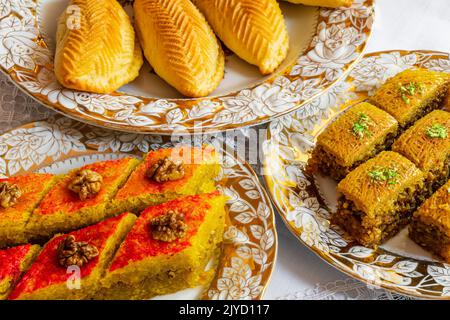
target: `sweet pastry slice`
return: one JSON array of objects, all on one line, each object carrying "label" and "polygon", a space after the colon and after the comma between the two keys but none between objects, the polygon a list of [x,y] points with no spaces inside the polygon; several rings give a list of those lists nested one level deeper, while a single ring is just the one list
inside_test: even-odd
[{"label": "sweet pastry slice", "polygon": [[224,75],[224,54],[219,43],[210,27],[203,16],[189,0],[135,0],[134,5],[137,32],[146,58],[154,69],[157,74],[184,95],[190,97],[199,97],[208,95],[218,86]]},{"label": "sweet pastry slice", "polygon": [[440,108],[448,90],[450,82],[450,75],[445,73],[437,72],[419,68],[406,70],[389,79],[369,98],[369,102],[389,113],[399,122],[401,129],[406,129],[416,121],[435,109]]},{"label": "sweet pastry slice", "polygon": [[425,201],[421,207],[414,213],[413,219],[409,229],[409,235],[411,239],[424,248],[440,256],[448,263],[450,263],[450,180],[445,185],[440,188],[432,197]]},{"label": "sweet pastry slice", "polygon": [[332,215],[332,222],[338,225],[349,233],[356,241],[365,246],[376,247],[394,235],[409,222],[413,213],[425,198],[424,175],[412,162],[397,153],[389,151],[384,151],[374,158],[369,160],[347,175],[338,185],[337,189],[340,194],[337,211]]},{"label": "sweet pastry slice", "polygon": [[29,239],[25,231],[25,227],[33,211],[50,188],[58,181],[58,177],[50,174],[28,174],[30,175],[17,176],[4,179],[0,179],[0,248],[20,244],[27,243]]},{"label": "sweet pastry slice", "polygon": [[[143,63],[142,53],[129,17],[119,3],[115,0],[72,0],[68,8],[60,17],[57,30],[57,40],[54,70],[57,80],[65,87],[72,89],[97,93],[109,93],[118,89],[136,78]],[[69,8],[78,8],[73,10]]]},{"label": "sweet pastry slice", "polygon": [[194,3],[206,17],[206,18],[218,36],[226,46],[244,60],[253,65],[257,66],[262,74],[270,74],[278,67],[287,56],[289,45],[288,35],[285,22],[280,7],[276,0],[193,0]]},{"label": "sweet pastry slice", "polygon": [[112,160],[94,163],[72,171],[68,174],[56,185],[51,189],[34,211],[29,221],[26,226],[27,232],[32,239],[47,239],[59,232],[66,232],[96,223],[108,217],[106,209],[107,204],[115,195],[119,187],[123,185],[139,161],[132,158],[125,158],[117,160]]},{"label": "sweet pastry slice", "polygon": [[185,195],[191,195],[210,192],[216,189],[214,179],[218,174],[220,167],[217,161],[215,150],[213,148],[206,146],[202,148],[193,148],[185,146],[171,149],[160,149],[156,151],[152,151],[147,154],[144,160],[131,175],[127,182],[118,192],[108,209],[111,215],[127,211],[138,213],[150,205],[155,205]]},{"label": "sweet pastry slice", "polygon": [[205,268],[222,240],[225,223],[225,206],[226,198],[218,192],[181,198],[160,205],[150,207],[142,213],[118,250],[106,275],[102,281],[102,288],[97,292],[96,299],[147,299],[153,296],[171,293],[190,287],[195,287],[211,279],[214,269],[207,272]]},{"label": "sweet pastry slice", "polygon": [[338,181],[342,179],[350,172],[364,162],[390,147],[398,133],[398,122],[390,115],[384,111],[368,103],[364,102],[351,108],[330,124],[318,137],[316,146],[308,163],[308,170],[314,173],[319,171],[329,176]]},{"label": "sweet pastry slice", "polygon": [[417,122],[397,139],[392,148],[395,151],[403,155],[411,161],[420,169],[427,174],[427,184],[430,195],[446,182],[450,177],[450,113],[442,110],[435,110]]},{"label": "sweet pastry slice", "polygon": [[310,6],[331,7],[329,8],[348,7],[352,6],[353,0],[283,0],[285,1],[297,4],[302,4]]},{"label": "sweet pastry slice", "polygon": [[23,273],[27,270],[34,259],[41,249],[38,245],[32,245],[28,244],[26,245],[0,250],[0,300],[6,299],[11,291],[19,280]]},{"label": "sweet pastry slice", "polygon": [[39,255],[12,292],[8,299],[89,299],[97,289],[100,279],[110,262],[113,255],[136,220],[136,215],[125,213],[119,216],[105,220],[97,224],[68,234],[55,236],[44,247]]}]

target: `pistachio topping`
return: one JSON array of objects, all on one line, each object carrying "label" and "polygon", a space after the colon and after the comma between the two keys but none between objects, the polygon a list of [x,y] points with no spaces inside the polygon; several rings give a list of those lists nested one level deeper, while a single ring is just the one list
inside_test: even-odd
[{"label": "pistachio topping", "polygon": [[22,194],[20,189],[17,185],[9,183],[10,182],[0,182],[0,206],[4,208],[7,208],[12,206],[15,205]]},{"label": "pistachio topping", "polygon": [[441,124],[437,123],[433,124],[426,130],[426,135],[430,138],[437,138],[444,139],[448,137],[448,135],[447,128]]},{"label": "pistachio topping", "polygon": [[80,200],[85,200],[90,197],[94,196],[96,194],[100,191],[103,180],[102,176],[98,173],[87,169],[83,169],[85,170],[80,170],[69,184],[68,188],[79,195]]},{"label": "pistachio topping", "polygon": [[357,121],[353,123],[352,131],[354,135],[361,139],[365,136],[369,136],[372,134],[369,130],[369,126],[372,125],[373,121],[372,120],[369,116],[362,112],[359,112],[359,117]]},{"label": "pistachio topping", "polygon": [[166,157],[160,160],[149,168],[147,172],[147,177],[156,182],[160,183],[169,181],[173,181],[181,179],[185,176],[185,170],[184,165],[182,161],[176,161],[178,162],[173,161],[171,157]]},{"label": "pistachio topping", "polygon": [[374,169],[368,173],[368,175],[373,183],[386,183],[390,185],[396,184],[398,181],[398,174],[397,170],[392,168],[382,167],[377,166],[377,167],[372,168]]},{"label": "pistachio topping", "polygon": [[97,247],[86,242],[76,242],[74,235],[69,235],[59,243],[57,250],[58,261],[61,266],[66,267],[74,265],[81,267],[97,256],[99,253]]},{"label": "pistachio topping", "polygon": [[169,210],[168,212],[162,215],[158,216],[154,218],[150,221],[151,234],[153,239],[166,242],[171,242],[179,238],[181,238],[185,235],[187,230],[187,226],[185,222],[185,215],[177,210]]},{"label": "pistachio topping", "polygon": [[406,104],[410,104],[410,98],[418,93],[418,94],[422,94],[422,93],[424,89],[424,85],[422,83],[412,82],[412,81],[407,84],[403,84],[399,83],[399,91],[402,99]]}]

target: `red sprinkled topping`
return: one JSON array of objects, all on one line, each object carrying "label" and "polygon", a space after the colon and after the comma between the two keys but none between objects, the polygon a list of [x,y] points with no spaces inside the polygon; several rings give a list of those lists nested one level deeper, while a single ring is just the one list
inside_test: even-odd
[{"label": "red sprinkled topping", "polygon": [[19,221],[24,219],[26,213],[30,212],[35,205],[42,191],[42,187],[51,180],[54,176],[50,174],[29,174],[31,175],[17,176],[5,179],[0,179],[0,182],[9,182],[18,185],[22,193],[19,201],[15,205],[8,208],[0,207],[0,218],[7,218],[13,221]]},{"label": "red sprinkled topping", "polygon": [[[14,299],[24,293],[31,292],[51,285],[64,283],[71,275],[66,273],[67,269],[61,266],[58,261],[57,254],[57,249],[59,244],[67,235],[61,235],[54,238],[47,243],[28,271],[27,271],[8,299]],[[98,264],[98,262],[107,241],[114,233],[118,225],[127,214],[125,213],[116,217],[108,219],[92,226],[69,233],[70,235],[74,235],[77,241],[85,241],[96,246],[100,255],[94,258],[81,268],[81,278],[88,276]]]},{"label": "red sprinkled topping", "polygon": [[[172,191],[179,187],[184,185],[190,178],[198,165],[201,164],[203,159],[211,158],[213,151],[211,148],[175,148],[171,149],[161,149],[149,153],[146,158],[144,163],[138,166],[124,186],[118,192],[115,199],[119,200],[141,195],[146,194],[160,194],[168,191]],[[184,178],[174,181],[170,181],[162,183],[158,183],[152,180],[147,177],[147,170],[161,159],[169,157],[176,161],[180,160],[184,162],[185,174]],[[190,151],[189,154],[185,154],[185,150]]]},{"label": "red sprinkled topping", "polygon": [[38,208],[37,212],[43,215],[50,214],[60,211],[70,214],[86,207],[91,207],[99,204],[106,200],[107,196],[111,190],[110,186],[114,185],[117,180],[120,179],[130,162],[130,158],[124,158],[124,159],[105,161],[87,165],[79,169],[88,169],[96,172],[102,175],[103,179],[103,185],[99,193],[92,197],[82,201],[77,194],[68,189],[68,185],[73,178],[75,172],[70,174],[57,184],[44,198]]},{"label": "red sprinkled topping", "polygon": [[20,267],[23,260],[26,256],[30,250],[31,246],[32,245],[28,244],[23,246],[13,247],[8,249],[0,250],[0,282],[5,279],[8,278],[12,279],[13,282],[17,281],[21,273]]},{"label": "red sprinkled topping", "polygon": [[[190,240],[197,232],[198,229],[205,217],[205,213],[210,207],[207,200],[219,195],[219,191],[208,194],[183,197],[160,205],[147,208],[140,216],[121,246],[110,268],[111,271],[121,268],[134,261],[138,261],[150,256],[167,255],[172,255],[182,250],[191,245]],[[165,214],[167,211],[177,209],[185,214],[185,222],[188,226],[186,237],[170,242],[159,241],[153,239],[149,225],[150,220],[154,217]]]}]

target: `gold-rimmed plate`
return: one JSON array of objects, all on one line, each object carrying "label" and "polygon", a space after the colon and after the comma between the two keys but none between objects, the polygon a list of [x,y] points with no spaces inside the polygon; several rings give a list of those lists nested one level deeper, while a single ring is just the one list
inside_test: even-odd
[{"label": "gold-rimmed plate", "polygon": [[269,198],[254,172],[248,164],[241,161],[232,154],[225,152],[225,148],[219,140],[208,137],[192,141],[181,138],[173,141],[161,136],[151,136],[116,132],[93,127],[61,116],[56,116],[43,121],[30,123],[0,135],[0,176],[10,176],[32,172],[63,173],[88,163],[127,156],[140,157],[148,151],[180,144],[199,145],[206,143],[213,145],[220,157],[221,170],[217,180],[218,189],[230,198],[227,204],[229,222],[225,230],[221,254],[218,258],[217,274],[209,286],[186,290],[161,298],[172,299],[261,299],[265,289],[269,282],[276,258],[277,240],[273,210]]},{"label": "gold-rimmed plate", "polygon": [[[65,89],[57,83],[53,70],[54,41],[57,17],[66,9],[68,0],[0,0],[0,69],[27,94],[49,108],[81,121],[103,127],[131,132],[167,134],[175,133],[215,132],[262,123],[296,109],[322,93],[342,77],[360,57],[371,32],[374,15],[374,0],[355,0],[351,8],[324,9],[280,2],[290,37],[290,50],[287,58],[273,75],[264,77],[254,68],[233,55],[227,57],[225,78],[212,95],[201,99],[184,99],[172,88],[150,71],[148,64],[142,68],[139,78],[112,94],[94,94]],[[123,7],[132,14],[132,0],[122,0]]]},{"label": "gold-rimmed plate", "polygon": [[358,245],[338,227],[330,224],[330,216],[337,204],[336,183],[330,179],[320,176],[309,176],[304,169],[318,134],[331,121],[349,106],[365,99],[387,79],[404,70],[415,67],[450,73],[450,54],[430,51],[389,51],[368,54],[358,63],[347,78],[318,99],[287,117],[281,117],[270,124],[267,139],[264,143],[264,173],[269,192],[281,216],[288,227],[299,240],[327,262],[341,271],[374,287],[382,287],[403,294],[421,298],[450,299],[450,265],[444,263],[421,248],[408,238],[407,229],[402,230],[399,234],[376,250]]}]

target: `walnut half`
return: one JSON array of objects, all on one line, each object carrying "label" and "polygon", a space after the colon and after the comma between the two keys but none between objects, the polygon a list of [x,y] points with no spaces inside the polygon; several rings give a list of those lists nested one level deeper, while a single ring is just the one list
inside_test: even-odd
[{"label": "walnut half", "polygon": [[158,216],[152,219],[150,223],[152,237],[156,240],[167,242],[171,242],[186,235],[187,227],[185,222],[185,218],[184,214],[179,212],[176,210],[169,210],[166,214]]},{"label": "walnut half", "polygon": [[69,184],[68,188],[79,195],[80,200],[85,200],[90,197],[96,194],[100,191],[102,184],[103,180],[102,176],[98,173],[87,169],[83,169],[85,170],[80,170]]},{"label": "walnut half", "polygon": [[98,249],[93,245],[89,244],[86,242],[76,242],[74,235],[70,235],[60,242],[57,250],[58,258],[60,265],[66,267],[74,265],[81,267],[94,258],[99,255]]},{"label": "walnut half", "polygon": [[166,157],[160,160],[149,168],[147,172],[147,177],[156,182],[160,183],[169,181],[173,181],[181,179],[185,176],[185,170],[184,165],[182,161],[174,162],[171,157]]},{"label": "walnut half", "polygon": [[12,206],[17,203],[18,199],[22,194],[21,191],[17,185],[9,183],[10,182],[0,182],[0,206],[4,208],[7,208]]}]

